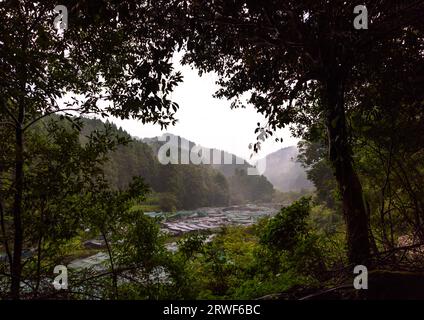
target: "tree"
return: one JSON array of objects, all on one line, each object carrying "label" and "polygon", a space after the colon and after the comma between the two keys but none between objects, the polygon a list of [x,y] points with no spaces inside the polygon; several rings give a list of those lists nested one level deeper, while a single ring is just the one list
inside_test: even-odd
[{"label": "tree", "polygon": [[[149,190],[142,178],[134,177],[133,181],[127,189],[123,191],[118,191],[112,190],[106,186],[95,192],[86,192],[91,204],[90,209],[85,215],[85,220],[92,231],[97,231],[104,240],[109,258],[109,263],[112,276],[112,296],[115,300],[119,298],[118,283],[118,274],[117,265],[120,255],[117,249],[113,250],[112,246],[119,246],[119,242],[124,242],[126,237],[130,238],[132,229],[135,225],[141,227],[137,224],[145,220],[143,212],[131,211],[132,200],[136,199],[144,201]],[[151,248],[145,248],[144,255],[153,254],[153,250],[147,250]],[[147,242],[147,245],[157,245],[156,241]],[[139,241],[136,245],[141,245]]]},{"label": "tree", "polygon": [[[377,252],[377,247],[391,249],[397,245],[397,236],[407,234],[421,242],[423,238],[423,213],[422,194],[423,174],[422,165],[423,147],[420,138],[424,128],[423,108],[424,94],[422,89],[424,76],[424,59],[418,48],[423,45],[416,37],[416,30],[410,29],[401,36],[402,50],[392,48],[389,55],[383,57],[379,52],[370,53],[370,58],[375,68],[367,68],[367,77],[363,79],[363,85],[356,93],[354,107],[348,108],[347,115],[351,128],[350,140],[355,156],[355,166],[362,182],[367,209],[370,218],[371,234],[379,246],[374,246],[372,251]],[[328,147],[325,137],[325,128],[316,119],[302,137],[306,141],[302,143],[301,161],[308,167],[308,175],[317,188],[318,199],[325,201],[329,207],[335,199],[332,195],[333,181],[328,175],[329,169],[325,157]]]},{"label": "tree", "polygon": [[159,206],[162,211],[167,212],[175,212],[177,207],[177,199],[175,195],[171,193],[163,193],[161,194],[160,195],[159,202]]},{"label": "tree", "polygon": [[[349,109],[358,107],[354,95],[366,86],[367,72],[390,57],[394,52],[403,50],[403,39],[407,34],[422,45],[423,25],[421,17],[424,7],[424,1],[414,1],[410,3],[391,1],[365,1],[369,18],[368,30],[356,30],[353,25],[355,5],[344,1],[284,1],[268,0],[259,2],[250,0],[214,1],[201,0],[190,3],[187,10],[187,23],[190,27],[183,62],[194,64],[203,72],[216,71],[220,77],[221,88],[216,96],[233,99],[233,107],[243,106],[244,93],[250,93],[248,101],[261,113],[267,117],[267,125],[258,127],[258,140],[271,135],[277,129],[292,123],[298,124],[298,129],[307,128],[316,117],[324,123],[327,133],[330,160],[342,199],[343,211],[347,227],[347,238],[349,261],[355,264],[363,263],[369,259],[370,249],[368,234],[368,218],[362,195],[362,187],[354,167],[350,139],[350,129],[346,116]],[[417,46],[409,53],[422,58],[422,52]],[[256,143],[255,149],[260,148],[260,143]]]},{"label": "tree", "polygon": [[270,202],[273,196],[274,192],[274,188],[272,184],[267,180],[265,176],[253,175],[248,175],[245,169],[235,169],[235,174],[229,178],[229,181],[232,200],[234,203],[250,201],[263,202]]},{"label": "tree", "polygon": [[329,209],[335,209],[338,204],[335,194],[337,189],[337,185],[332,172],[331,166],[328,162],[326,155],[328,154],[328,149],[326,145],[326,140],[324,137],[325,133],[322,129],[318,136],[314,136],[309,133],[303,136],[304,140],[299,143],[299,153],[298,158],[306,170],[308,179],[313,182],[316,189],[316,199],[318,203],[324,203]]},{"label": "tree", "polygon": [[[26,154],[28,159],[25,164],[25,183],[23,193],[23,211],[22,218],[25,231],[23,238],[26,248],[34,246],[36,254],[33,258],[35,270],[31,270],[31,264],[26,262],[22,272],[23,279],[35,283],[33,293],[34,298],[40,293],[42,278],[49,278],[51,264],[61,257],[61,250],[66,243],[81,234],[85,216],[90,214],[98,207],[92,196],[94,194],[103,194],[108,187],[102,168],[107,158],[107,154],[118,145],[127,142],[121,137],[115,137],[107,125],[104,132],[94,132],[89,135],[84,145],[80,144],[79,131],[70,126],[66,126],[56,118],[45,119],[30,130],[26,136]],[[113,196],[107,199],[112,202]]]},{"label": "tree", "polygon": [[19,299],[22,268],[22,254],[25,233],[23,199],[25,181],[25,166],[28,161],[25,143],[28,130],[41,119],[57,112],[64,114],[83,114],[94,113],[102,116],[111,115],[122,118],[135,118],[145,122],[159,123],[162,127],[175,122],[174,114],[178,106],[169,99],[169,94],[181,79],[180,73],[174,73],[170,61],[176,43],[165,29],[166,20],[160,17],[167,14],[166,10],[159,10],[169,6],[161,1],[140,3],[113,1],[83,1],[71,0],[63,2],[69,13],[69,29],[58,32],[53,24],[56,14],[53,10],[57,3],[53,1],[25,1],[11,0],[0,2],[0,104],[1,128],[7,136],[13,136],[13,140],[7,142],[13,158],[8,154],[0,173],[3,179],[10,179],[13,192],[13,203],[7,203],[1,198],[3,216],[11,216],[14,231],[11,252],[11,294],[14,299]]}]

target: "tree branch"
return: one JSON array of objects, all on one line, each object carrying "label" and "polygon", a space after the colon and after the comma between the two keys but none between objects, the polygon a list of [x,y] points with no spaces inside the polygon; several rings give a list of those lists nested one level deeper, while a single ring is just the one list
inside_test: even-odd
[{"label": "tree branch", "polygon": [[[54,111],[48,112],[34,119],[22,129],[25,131],[30,127],[42,119],[54,114],[58,112],[73,111],[74,111],[78,112],[82,110],[81,106],[80,108],[74,108],[58,109]],[[87,113],[88,115],[88,112]]]}]

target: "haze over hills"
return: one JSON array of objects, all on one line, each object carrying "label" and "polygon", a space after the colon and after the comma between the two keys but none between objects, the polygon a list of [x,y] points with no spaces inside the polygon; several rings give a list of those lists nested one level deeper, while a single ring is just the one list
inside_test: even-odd
[{"label": "haze over hills", "polygon": [[283,148],[265,157],[266,161],[266,168],[264,174],[277,190],[284,192],[293,191],[299,191],[302,189],[309,189],[313,188],[313,183],[307,179],[305,170],[300,163],[296,161],[298,153],[297,147],[293,146],[289,147]]},{"label": "haze over hills", "polygon": [[[297,163],[298,150],[296,146],[291,146],[280,149],[266,156],[265,158],[266,168],[263,175],[273,184],[274,188],[282,192],[297,191],[304,189],[313,189],[313,183],[307,179],[306,171],[298,161]],[[222,150],[205,148],[206,154],[202,154],[200,150],[200,157],[204,162],[209,164],[215,169],[222,173],[226,177],[230,177],[234,175],[237,170],[246,170],[252,166],[249,162],[231,153]],[[170,134],[166,134],[168,138],[162,138],[169,145],[176,144],[175,147],[186,152],[190,152],[196,145],[199,149],[202,147],[193,142],[181,137]],[[141,140],[152,146],[158,141],[158,137],[143,139]],[[181,157],[175,161],[182,160]],[[157,154],[158,148],[155,149]],[[213,161],[218,159],[221,161]],[[214,156],[215,153],[219,156]]]},{"label": "haze over hills", "polygon": [[[110,160],[105,165],[105,175],[110,184],[119,189],[125,189],[135,176],[141,176],[152,189],[155,199],[155,204],[162,204],[165,212],[174,209],[192,209],[202,207],[221,206],[257,202],[271,202],[274,193],[274,189],[271,183],[263,176],[253,176],[247,175],[247,162],[235,167],[231,175],[225,175],[218,167],[201,163],[185,163],[178,161],[182,153],[186,153],[196,144],[177,136],[169,135],[173,138],[169,141],[156,138],[142,139],[135,139],[127,145],[122,145],[109,155]],[[88,134],[94,130],[103,130],[105,125],[102,121],[94,119],[84,119],[83,136]],[[166,164],[158,159],[158,150],[166,150],[161,154],[165,157],[170,147],[175,149],[168,154],[171,159],[177,157],[170,163]],[[121,128],[109,123],[111,130],[120,136],[131,137],[128,133]],[[231,171],[226,167],[222,167],[222,171]],[[165,148],[161,148],[164,144],[168,144]]]},{"label": "haze over hills", "polygon": [[[183,137],[168,133],[165,133],[160,140],[159,137],[145,138],[140,140],[152,147],[156,155],[159,151],[159,147],[165,143],[169,146],[173,146],[180,151],[186,154],[186,157],[189,157],[190,152],[194,150],[194,146],[198,148],[197,150],[204,148],[205,154],[201,151],[199,151],[199,158],[201,158],[203,164],[208,164],[213,168],[219,171],[226,177],[233,176],[237,170],[247,170],[247,168],[252,167],[252,165],[240,157],[229,152],[213,148],[209,148],[201,146],[192,141],[188,140]],[[178,158],[174,161],[181,163],[182,158],[180,154],[178,154]]]},{"label": "haze over hills", "polygon": [[[133,138],[133,142],[125,146],[119,146],[117,150],[110,155],[110,160],[106,166],[105,171],[108,180],[118,188],[125,188],[131,181],[133,176],[142,176],[158,197],[177,209],[189,209],[204,206],[224,206],[230,204],[240,204],[248,202],[271,202],[274,192],[274,188],[283,191],[294,191],[312,186],[306,179],[306,175],[303,168],[293,160],[297,153],[297,147],[284,148],[268,156],[265,175],[247,175],[247,169],[253,166],[243,159],[228,152],[215,149],[204,149],[196,143],[172,134],[166,134],[166,136],[140,139]],[[84,119],[84,135],[94,130],[102,130],[104,122],[94,119]],[[125,130],[110,124],[115,132],[121,135],[130,136]],[[194,150],[198,150],[198,163],[193,163],[189,153]],[[171,160],[170,164],[165,165],[157,158],[160,153],[167,160]]]}]

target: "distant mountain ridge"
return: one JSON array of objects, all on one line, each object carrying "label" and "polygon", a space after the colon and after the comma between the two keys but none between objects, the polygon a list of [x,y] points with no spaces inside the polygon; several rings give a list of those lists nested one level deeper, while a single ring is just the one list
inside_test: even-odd
[{"label": "distant mountain ridge", "polygon": [[306,171],[298,161],[297,163],[298,150],[296,146],[291,146],[289,147],[283,148],[266,156],[266,167],[264,175],[274,186],[278,190],[284,192],[295,191],[299,191],[303,189],[313,189],[313,183],[307,179]]},{"label": "distant mountain ridge", "polygon": [[[248,170],[246,169],[253,166],[242,158],[235,155],[229,152],[213,148],[204,147],[209,151],[209,154],[200,156],[204,160],[203,163],[208,163],[215,169],[222,173],[225,177],[229,177],[234,175],[237,170]],[[177,147],[179,151],[186,152],[190,152],[194,146],[203,147],[199,145],[194,142],[179,136],[170,133],[166,133],[167,136],[166,141],[159,141],[159,137],[147,138],[140,139],[141,141],[147,144],[154,150],[155,154],[157,154],[159,150],[159,147],[167,142],[169,147],[173,143],[177,143],[176,147]],[[219,161],[214,161],[214,154],[219,155]],[[181,160],[180,158],[176,160],[179,162]]]},{"label": "distant mountain ridge", "polygon": [[[266,164],[266,168],[263,175],[271,182],[276,189],[283,192],[296,191],[300,191],[303,189],[313,189],[313,183],[307,179],[306,171],[298,161],[297,163],[298,150],[296,146],[288,146],[270,154],[265,157]],[[227,177],[234,176],[237,170],[247,170],[247,168],[252,167],[247,161],[231,153],[216,149],[209,149],[210,153],[208,159],[212,167],[220,172]],[[188,146],[187,153],[197,144],[184,138],[170,134],[166,134],[178,140],[178,147]],[[221,156],[221,164],[212,162],[212,155],[214,151],[218,152]],[[142,140],[151,146],[158,142],[158,137],[144,139]],[[224,164],[224,158],[231,163]]]},{"label": "distant mountain ridge", "polygon": [[[160,139],[158,137],[145,139],[135,138],[127,145],[118,146],[117,150],[110,153],[109,160],[105,165],[104,171],[107,179],[113,186],[119,189],[125,188],[135,176],[142,176],[153,191],[159,205],[163,205],[165,211],[173,211],[169,208],[182,209],[192,209],[209,206],[226,206],[230,204],[240,204],[256,202],[271,202],[274,192],[274,186],[263,176],[248,176],[246,170],[250,165],[244,162],[231,168],[199,163],[191,163],[183,164],[179,161],[173,161],[167,164],[162,163],[158,157],[158,152],[165,143],[171,143],[167,146],[173,146],[177,154],[169,153],[170,157],[179,157],[182,152],[187,152],[197,144],[171,134],[171,141]],[[105,124],[99,119],[84,119],[82,136],[85,136],[94,130],[102,131]],[[113,124],[107,123],[111,128],[112,132],[120,136],[131,137],[127,132]],[[162,154],[168,155],[169,147],[161,150]],[[240,163],[242,158],[238,158]]]},{"label": "distant mountain ridge", "polygon": [[[144,138],[133,138],[133,142],[126,146],[121,146],[110,155],[111,159],[105,169],[106,177],[118,188],[123,188],[131,181],[133,176],[142,176],[155,192],[176,194],[177,202],[176,208],[188,208],[200,206],[205,206],[233,204],[240,204],[248,202],[267,202],[272,200],[274,188],[284,192],[312,188],[312,183],[307,180],[304,168],[295,161],[298,152],[295,146],[281,149],[267,156],[265,173],[261,176],[247,175],[247,169],[253,166],[240,157],[230,153],[216,149],[209,149],[208,155],[210,164],[166,165],[161,164],[158,159],[158,151],[166,142],[169,146],[176,142],[177,155],[180,159],[181,152],[190,152],[194,146],[201,147],[195,143],[177,135],[167,134],[174,139]],[[93,119],[84,119],[83,136],[94,130],[101,130],[104,124],[101,120]],[[211,161],[215,150],[221,157],[221,164]],[[126,131],[111,124],[115,131],[121,135],[130,136]],[[226,157],[227,164],[223,163]],[[177,163],[181,163],[178,158]]]}]

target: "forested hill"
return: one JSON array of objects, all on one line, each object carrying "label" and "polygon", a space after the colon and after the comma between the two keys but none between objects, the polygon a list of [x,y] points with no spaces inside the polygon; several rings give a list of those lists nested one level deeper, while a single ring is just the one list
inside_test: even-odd
[{"label": "forested hill", "polygon": [[[211,148],[213,149],[208,149],[208,153],[204,155],[200,152],[200,157],[207,161],[204,163],[210,163],[211,167],[212,167],[222,173],[225,177],[230,177],[235,175],[237,171],[242,170],[246,171],[248,167],[252,167],[248,162],[241,158],[235,155],[225,151]],[[175,144],[178,149],[186,152],[190,152],[194,146],[196,146],[195,142],[188,140],[182,137],[177,136],[167,133],[168,138],[166,143],[169,145]],[[160,147],[166,142],[161,142],[157,136],[153,138],[144,138],[142,141],[148,144],[152,147],[156,155]],[[220,163],[213,162],[214,154],[219,154]]]},{"label": "forested hill", "polygon": [[[156,138],[142,140],[134,138],[128,145],[119,146],[117,150],[110,154],[110,159],[105,168],[106,178],[117,188],[125,188],[134,176],[142,176],[151,188],[156,201],[164,210],[183,209],[190,209],[207,206],[225,206],[231,204],[237,204],[249,202],[266,202],[271,201],[274,189],[271,183],[263,176],[250,176],[246,174],[247,163],[235,166],[229,165],[220,166],[212,165],[196,165],[192,164],[178,165],[163,165],[158,161],[157,152],[160,146],[166,142],[161,142]],[[84,126],[81,132],[82,138],[95,130],[104,130],[105,125],[102,121],[95,119],[83,119]],[[119,135],[130,137],[128,133],[112,124],[108,123]],[[191,141],[190,148],[195,144]]]}]

